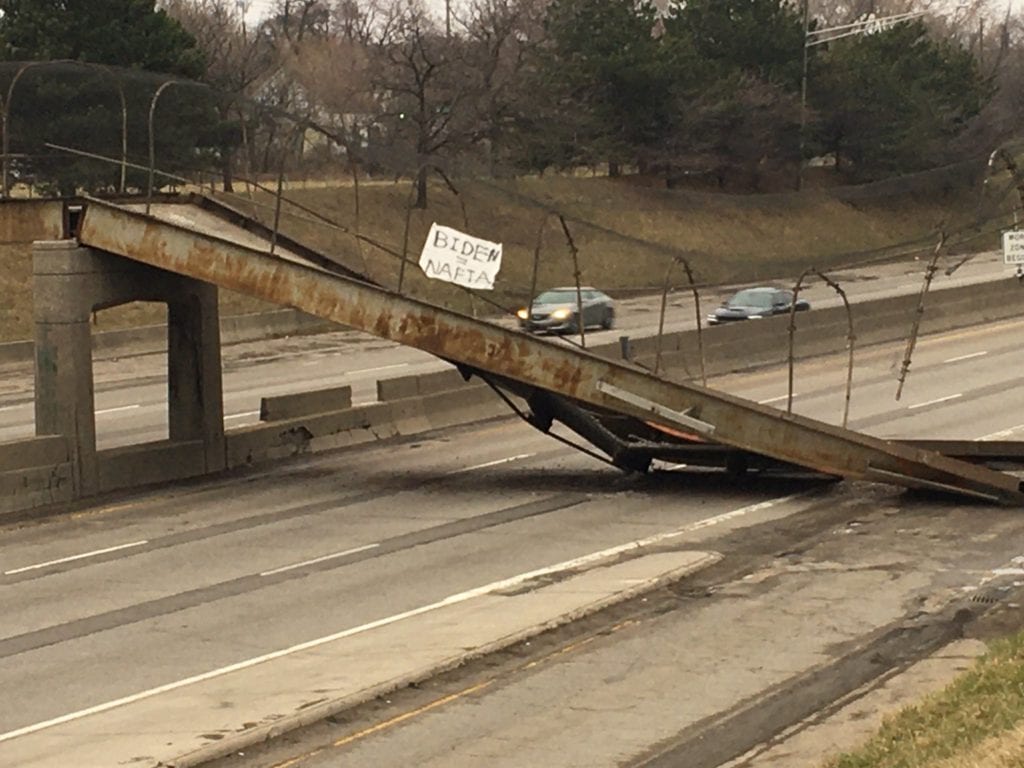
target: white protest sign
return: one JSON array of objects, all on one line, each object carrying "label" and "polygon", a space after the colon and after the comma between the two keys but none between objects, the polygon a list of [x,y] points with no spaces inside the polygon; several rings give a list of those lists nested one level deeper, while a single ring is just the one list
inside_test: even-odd
[{"label": "white protest sign", "polygon": [[430,229],[419,260],[419,265],[428,278],[442,280],[475,289],[492,290],[501,267],[502,245],[478,238],[448,227],[433,223]]},{"label": "white protest sign", "polygon": [[1004,232],[1002,237],[1004,260],[1004,264],[1024,264],[1024,231],[1013,230]]}]

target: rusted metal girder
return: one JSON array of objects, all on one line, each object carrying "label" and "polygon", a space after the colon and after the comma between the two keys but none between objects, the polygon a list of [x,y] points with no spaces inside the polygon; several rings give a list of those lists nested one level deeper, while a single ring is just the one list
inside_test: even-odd
[{"label": "rusted metal girder", "polygon": [[282,257],[103,201],[91,200],[83,216],[78,237],[83,244],[350,326],[467,366],[601,408],[830,475],[957,493],[1006,504],[1024,505],[1021,482],[1011,475],[943,456],[938,453],[878,439],[694,385],[670,382],[633,366],[482,321],[327,271],[293,254]]}]

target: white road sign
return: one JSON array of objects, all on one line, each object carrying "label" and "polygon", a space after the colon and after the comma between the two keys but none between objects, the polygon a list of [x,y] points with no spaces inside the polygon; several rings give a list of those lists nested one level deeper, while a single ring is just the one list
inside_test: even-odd
[{"label": "white road sign", "polygon": [[1012,230],[1003,233],[1003,251],[1005,264],[1024,264],[1024,231]]},{"label": "white road sign", "polygon": [[419,260],[419,265],[427,277],[458,284],[468,288],[492,290],[501,267],[502,253],[502,244],[488,241],[466,234],[454,229],[433,223],[430,229]]}]

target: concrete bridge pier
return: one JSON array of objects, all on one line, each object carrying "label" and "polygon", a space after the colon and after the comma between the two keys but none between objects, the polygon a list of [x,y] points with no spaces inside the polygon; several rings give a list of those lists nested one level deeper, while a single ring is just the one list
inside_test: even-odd
[{"label": "concrete bridge pier", "polygon": [[173,466],[160,473],[165,479],[224,469],[225,459],[219,325],[216,286],[79,245],[75,240],[37,241],[33,246],[33,279],[35,335],[35,418],[37,435],[64,435],[69,442],[75,495],[91,495],[117,485],[107,479],[130,471],[127,467],[103,469],[103,452],[97,452],[90,320],[93,312],[135,301],[161,302],[168,305],[168,408],[169,440],[155,445],[155,462],[175,461],[175,445],[186,444],[188,471],[175,474]]}]

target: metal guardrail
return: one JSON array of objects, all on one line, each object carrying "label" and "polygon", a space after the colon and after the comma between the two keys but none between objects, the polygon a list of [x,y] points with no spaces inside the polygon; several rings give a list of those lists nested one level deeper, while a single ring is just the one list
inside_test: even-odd
[{"label": "metal guardrail", "polygon": [[[675,435],[674,446],[713,442],[825,474],[956,493],[1005,504],[1024,505],[1021,482],[1013,476],[930,451],[880,439],[760,405],[699,386],[670,382],[629,364],[601,358],[589,352],[511,330],[384,289],[329,268],[332,259],[302,254],[271,253],[162,218],[162,205],[153,206],[150,215],[108,202],[89,199],[79,227],[79,241],[85,245],[306,312],[454,361],[467,374],[478,375],[496,387],[513,392],[542,410],[532,422],[544,429],[557,418],[613,456],[623,455],[621,466],[637,469],[636,454],[651,444],[628,438],[630,434],[644,434],[644,425],[654,425],[662,435]],[[615,428],[623,418],[631,428]],[[657,457],[656,447],[644,455]]]}]

